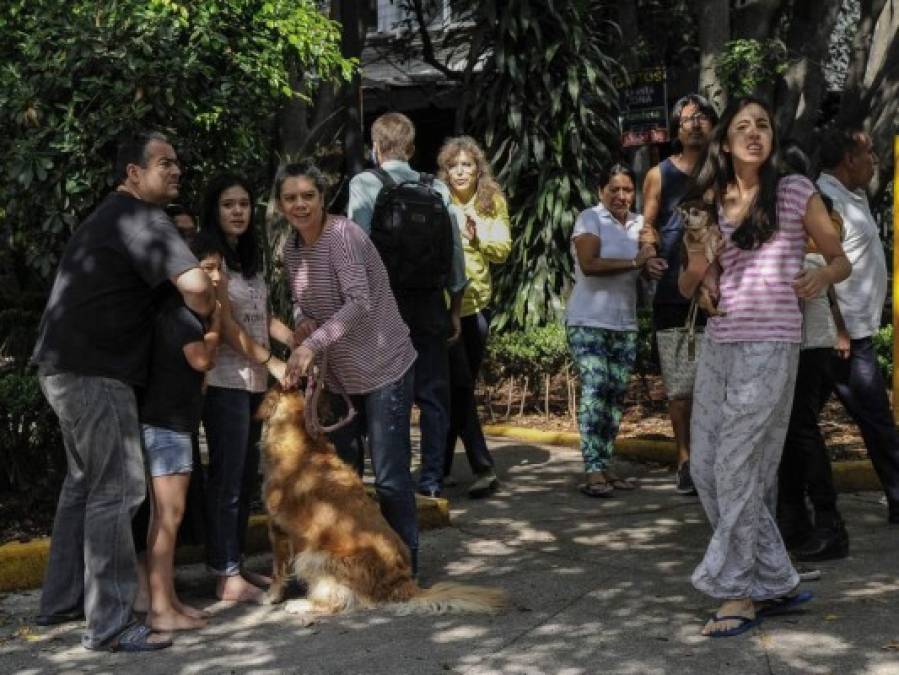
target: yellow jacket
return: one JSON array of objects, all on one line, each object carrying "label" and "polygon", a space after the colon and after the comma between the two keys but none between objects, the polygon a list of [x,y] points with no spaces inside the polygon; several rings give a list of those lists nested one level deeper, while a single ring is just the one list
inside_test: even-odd
[{"label": "yellow jacket", "polygon": [[510,224],[506,200],[498,193],[495,198],[496,215],[492,217],[479,214],[476,208],[474,195],[467,203],[462,203],[453,196],[453,203],[466,215],[470,215],[477,224],[477,240],[468,240],[465,235],[467,218],[461,218],[460,223],[465,263],[465,273],[469,280],[463,296],[461,315],[466,316],[472,315],[488,306],[491,300],[492,288],[490,264],[498,264],[505,261],[511,250]]}]

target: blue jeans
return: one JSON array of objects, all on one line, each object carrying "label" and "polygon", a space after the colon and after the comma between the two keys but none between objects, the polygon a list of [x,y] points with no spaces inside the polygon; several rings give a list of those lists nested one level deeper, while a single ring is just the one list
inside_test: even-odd
[{"label": "blue jeans", "polygon": [[131,528],[131,519],[144,498],[146,486],[135,395],[131,386],[115,379],[69,373],[40,376],[41,388],[47,400],[58,416],[66,451],[67,473],[60,494],[52,532],[50,554],[40,601],[40,615],[62,615],[83,608],[88,624],[81,641],[86,648],[96,650],[134,622],[132,609],[137,590],[136,556]]},{"label": "blue jeans", "polygon": [[420,411],[419,425],[420,429],[421,467],[418,488],[423,491],[442,489],[447,438],[450,421],[449,351],[445,336],[418,338],[413,337],[413,344],[418,354],[414,367],[414,400]]},{"label": "blue jeans", "polygon": [[209,466],[206,490],[207,523],[206,538],[207,563],[214,573],[223,576],[233,576],[239,574],[243,546],[248,522],[250,501],[257,481],[260,455],[258,442],[261,434],[261,423],[253,418],[264,394],[235,389],[209,386],[206,391],[203,413],[203,420],[209,452]]},{"label": "blue jeans", "polygon": [[877,363],[872,337],[851,340],[849,359],[832,358],[833,384],[836,394],[860,429],[868,454],[885,492],[891,513],[899,513],[899,433],[895,425],[885,383]]},{"label": "blue jeans", "polygon": [[329,435],[343,461],[356,468],[361,476],[364,456],[363,435],[367,435],[375,477],[375,486],[382,513],[387,521],[409,548],[412,556],[413,570],[417,572],[418,530],[414,485],[411,474],[410,416],[412,400],[413,372],[412,367],[401,378],[381,388],[363,395],[351,396],[358,413],[352,422]]}]

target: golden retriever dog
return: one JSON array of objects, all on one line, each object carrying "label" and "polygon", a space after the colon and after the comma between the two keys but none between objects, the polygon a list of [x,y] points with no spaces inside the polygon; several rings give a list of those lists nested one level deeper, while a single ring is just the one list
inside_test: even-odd
[{"label": "golden retriever dog", "polygon": [[337,456],[335,449],[324,437],[313,437],[305,430],[303,397],[299,392],[274,388],[268,392],[256,415],[267,422],[263,437],[264,459],[264,498],[269,517],[269,532],[274,558],[272,583],[266,595],[266,603],[281,603],[292,562],[295,575],[308,586],[306,599],[286,602],[285,611],[303,615],[309,622],[313,617],[384,605],[401,614],[419,613],[436,614],[451,612],[494,613],[503,607],[506,596],[501,590],[443,582],[422,590],[412,577],[411,557],[407,546],[387,523],[375,501],[369,497],[358,474]]}]

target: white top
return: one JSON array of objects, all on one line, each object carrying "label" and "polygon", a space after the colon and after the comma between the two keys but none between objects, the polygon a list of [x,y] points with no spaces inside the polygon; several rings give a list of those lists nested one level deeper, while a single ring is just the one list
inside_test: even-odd
[{"label": "white top", "polygon": [[[266,347],[270,347],[268,331],[268,295],[267,286],[261,273],[249,279],[245,279],[239,272],[226,269],[228,276],[228,294],[234,318],[254,341]],[[207,385],[254,392],[264,392],[267,388],[268,376],[267,367],[251,361],[223,342],[218,349],[215,367],[207,373]]]},{"label": "white top", "polygon": [[574,246],[574,240],[581,235],[590,234],[597,236],[601,240],[600,258],[613,259],[635,259],[639,249],[638,236],[643,223],[642,216],[629,212],[626,224],[622,224],[601,204],[581,213],[577,219],[571,236],[572,252],[575,262],[575,286],[567,302],[566,323],[570,326],[587,326],[622,331],[637,330],[636,307],[638,270],[629,271],[600,276],[585,276],[580,268]]},{"label": "white top", "polygon": [[[802,301],[802,313],[803,317],[801,349],[824,348],[834,348],[836,341],[836,329],[827,295],[827,286],[814,297]],[[817,253],[807,253],[803,265],[804,269],[817,269],[826,266],[826,262],[823,256]]]},{"label": "white top", "polygon": [[850,191],[837,179],[830,174],[822,173],[817,182],[821,191],[833,200],[835,208],[843,218],[844,226],[843,249],[853,268],[849,278],[834,286],[839,306],[849,334],[852,339],[859,339],[871,336],[880,328],[882,312],[887,293],[887,273],[885,257],[876,223],[871,213],[866,195],[862,190]]}]

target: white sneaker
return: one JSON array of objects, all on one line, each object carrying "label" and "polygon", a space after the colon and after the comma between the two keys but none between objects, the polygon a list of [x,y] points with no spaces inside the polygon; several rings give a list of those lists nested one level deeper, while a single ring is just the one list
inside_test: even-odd
[{"label": "white sneaker", "polygon": [[469,489],[469,496],[476,499],[488,496],[496,490],[499,484],[495,473],[492,469],[478,476]]}]

